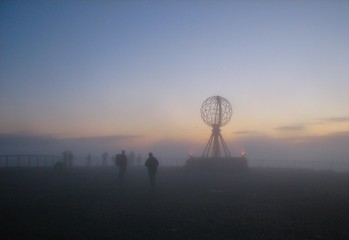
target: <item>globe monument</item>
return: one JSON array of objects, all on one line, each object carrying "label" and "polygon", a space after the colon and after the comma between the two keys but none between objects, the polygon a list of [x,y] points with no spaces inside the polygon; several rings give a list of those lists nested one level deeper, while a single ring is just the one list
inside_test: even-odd
[{"label": "globe monument", "polygon": [[224,139],[221,133],[221,127],[226,126],[231,119],[233,112],[232,107],[229,101],[223,97],[219,96],[213,96],[206,99],[203,103],[201,107],[201,116],[204,122],[205,123],[212,128],[210,137],[204,149],[203,153],[201,157],[196,157],[190,156],[186,163],[186,167],[197,168],[204,168],[212,170],[215,169],[228,169],[233,170],[242,171],[247,169],[247,160],[244,154],[238,157],[232,157],[229,148]]},{"label": "globe monument", "polygon": [[232,114],[232,106],[228,100],[220,96],[214,96],[206,99],[201,107],[201,116],[204,122],[212,128],[212,133],[206,146],[202,156],[204,158],[210,158],[208,157],[214,158],[227,157],[231,157],[229,150],[221,134],[220,127],[224,126],[231,120]]}]

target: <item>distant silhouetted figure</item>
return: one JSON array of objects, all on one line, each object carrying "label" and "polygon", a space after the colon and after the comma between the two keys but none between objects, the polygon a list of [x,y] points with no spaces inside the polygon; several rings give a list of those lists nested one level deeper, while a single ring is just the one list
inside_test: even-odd
[{"label": "distant silhouetted figure", "polygon": [[59,161],[55,163],[53,167],[54,167],[55,171],[56,170],[62,171],[65,167],[65,163],[64,165],[63,161]]},{"label": "distant silhouetted figure", "polygon": [[142,158],[140,154],[138,154],[137,159],[137,166],[140,166],[141,164],[141,160]]},{"label": "distant silhouetted figure", "polygon": [[128,156],[128,161],[130,165],[134,165],[135,159],[135,155],[133,151],[131,151]]},{"label": "distant silhouetted figure", "polygon": [[65,168],[68,164],[68,151],[64,151],[62,154],[62,168]]},{"label": "distant silhouetted figure", "polygon": [[91,165],[91,156],[89,153],[86,158],[86,163],[89,168]]},{"label": "distant silhouetted figure", "polygon": [[102,164],[104,167],[107,166],[108,153],[106,152],[105,151],[102,155]]},{"label": "distant silhouetted figure", "polygon": [[158,160],[154,157],[152,153],[150,151],[148,159],[146,160],[145,165],[148,169],[149,179],[150,177],[150,183],[153,190],[155,186],[155,178],[159,164]]},{"label": "distant silhouetted figure", "polygon": [[67,153],[67,161],[68,167],[72,167],[73,163],[73,159],[74,157],[73,153],[69,150]]},{"label": "distant silhouetted figure", "polygon": [[73,163],[73,160],[74,156],[70,150],[68,151],[64,151],[62,154],[62,168],[71,167],[72,167]]},{"label": "distant silhouetted figure", "polygon": [[124,150],[123,149],[121,154],[117,154],[116,159],[116,164],[119,168],[119,179],[122,183],[124,181],[124,177],[126,172],[127,166],[127,158]]}]

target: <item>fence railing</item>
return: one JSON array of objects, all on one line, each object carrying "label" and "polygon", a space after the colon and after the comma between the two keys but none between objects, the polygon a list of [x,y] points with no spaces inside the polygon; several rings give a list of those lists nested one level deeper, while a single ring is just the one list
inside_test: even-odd
[{"label": "fence railing", "polygon": [[[263,160],[247,159],[249,167],[254,168],[288,168],[301,169],[322,170],[326,170],[342,172],[349,172],[349,161],[315,161],[287,160]],[[32,154],[14,154],[10,155],[0,155],[0,168],[15,167],[25,167],[29,168],[34,167],[51,167],[55,165],[58,161],[62,161],[62,156],[58,155]],[[171,162],[173,166],[180,166],[185,164],[185,160],[179,162],[178,158],[168,158],[168,163]],[[86,165],[83,159],[80,159],[80,163],[74,161],[74,166],[86,166]],[[98,158],[93,166],[97,166],[102,165],[102,159]],[[111,158],[110,158],[107,165],[114,165]]]},{"label": "fence railing", "polygon": [[33,154],[18,154],[14,155],[0,155],[0,167],[4,168],[11,167],[53,167],[56,162],[61,161],[62,157],[58,155],[53,155]]},{"label": "fence railing", "polygon": [[254,160],[248,159],[248,163],[249,167],[266,168],[289,168],[300,169],[321,170],[325,170],[343,172],[349,171],[349,160],[348,162],[342,161],[327,161],[305,160]]}]

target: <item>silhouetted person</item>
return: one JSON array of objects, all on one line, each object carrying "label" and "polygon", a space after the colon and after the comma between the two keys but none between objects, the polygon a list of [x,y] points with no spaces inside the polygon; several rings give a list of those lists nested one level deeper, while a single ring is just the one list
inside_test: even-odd
[{"label": "silhouetted person", "polygon": [[107,166],[108,153],[106,152],[105,151],[102,155],[102,164],[104,167]]},{"label": "silhouetted person", "polygon": [[55,171],[56,170],[62,171],[63,170],[65,166],[63,162],[64,161],[59,161],[55,163],[53,167],[54,167]]},{"label": "silhouetted person", "polygon": [[73,163],[73,160],[74,156],[70,150],[67,152],[67,161],[68,167],[72,167]]},{"label": "silhouetted person", "polygon": [[116,164],[119,168],[119,179],[122,183],[124,181],[124,177],[126,172],[127,166],[127,158],[125,154],[125,152],[126,151],[122,150],[122,153],[117,155],[116,158]]},{"label": "silhouetted person", "polygon": [[89,153],[86,158],[86,163],[89,168],[91,165],[91,156]]},{"label": "silhouetted person", "polygon": [[134,165],[135,157],[135,155],[133,151],[131,151],[128,156],[128,161],[130,165]]},{"label": "silhouetted person", "polygon": [[68,162],[68,151],[64,151],[62,154],[62,168],[65,168],[67,166]]},{"label": "silhouetted person", "polygon": [[138,154],[137,159],[137,166],[140,166],[141,164],[141,160],[142,158],[140,154]]},{"label": "silhouetted person", "polygon": [[62,154],[62,168],[71,167],[72,167],[72,164],[74,156],[70,150],[68,151],[64,151]]},{"label": "silhouetted person", "polygon": [[148,159],[146,160],[145,165],[148,169],[149,179],[150,177],[150,183],[153,190],[155,186],[155,178],[159,164],[158,160],[154,157],[152,153],[150,151]]}]

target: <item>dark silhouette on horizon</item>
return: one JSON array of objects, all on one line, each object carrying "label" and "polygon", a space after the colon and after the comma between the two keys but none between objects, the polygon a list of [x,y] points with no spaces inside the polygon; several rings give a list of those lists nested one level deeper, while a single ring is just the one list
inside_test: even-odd
[{"label": "dark silhouette on horizon", "polygon": [[65,163],[64,165],[63,161],[59,161],[55,163],[53,167],[56,171],[57,170],[62,171],[65,167]]},{"label": "dark silhouette on horizon", "polygon": [[88,168],[89,167],[91,166],[91,160],[92,158],[90,153],[89,153],[86,158],[86,162]]},{"label": "dark silhouette on horizon", "polygon": [[102,155],[102,164],[105,168],[107,165],[108,153],[106,152],[105,151]]},{"label": "dark silhouette on horizon", "polygon": [[142,157],[141,154],[138,154],[137,159],[137,166],[140,166],[141,165],[141,161]]},{"label": "dark silhouette on horizon", "polygon": [[128,161],[130,165],[134,165],[135,161],[135,154],[132,150],[128,155]]},{"label": "dark silhouette on horizon", "polygon": [[125,153],[125,149],[124,151],[123,149],[121,154],[117,154],[116,157],[115,164],[118,166],[119,170],[119,180],[122,184],[123,183],[127,168],[127,158]]},{"label": "dark silhouette on horizon", "polygon": [[157,169],[159,165],[159,161],[155,158],[151,152],[150,151],[148,159],[146,160],[145,165],[148,169],[148,173],[152,190],[155,188],[155,178],[157,173]]},{"label": "dark silhouette on horizon", "polygon": [[72,152],[69,149],[68,151],[64,151],[62,154],[62,157],[63,167],[72,167],[73,165],[73,160],[74,156]]}]

